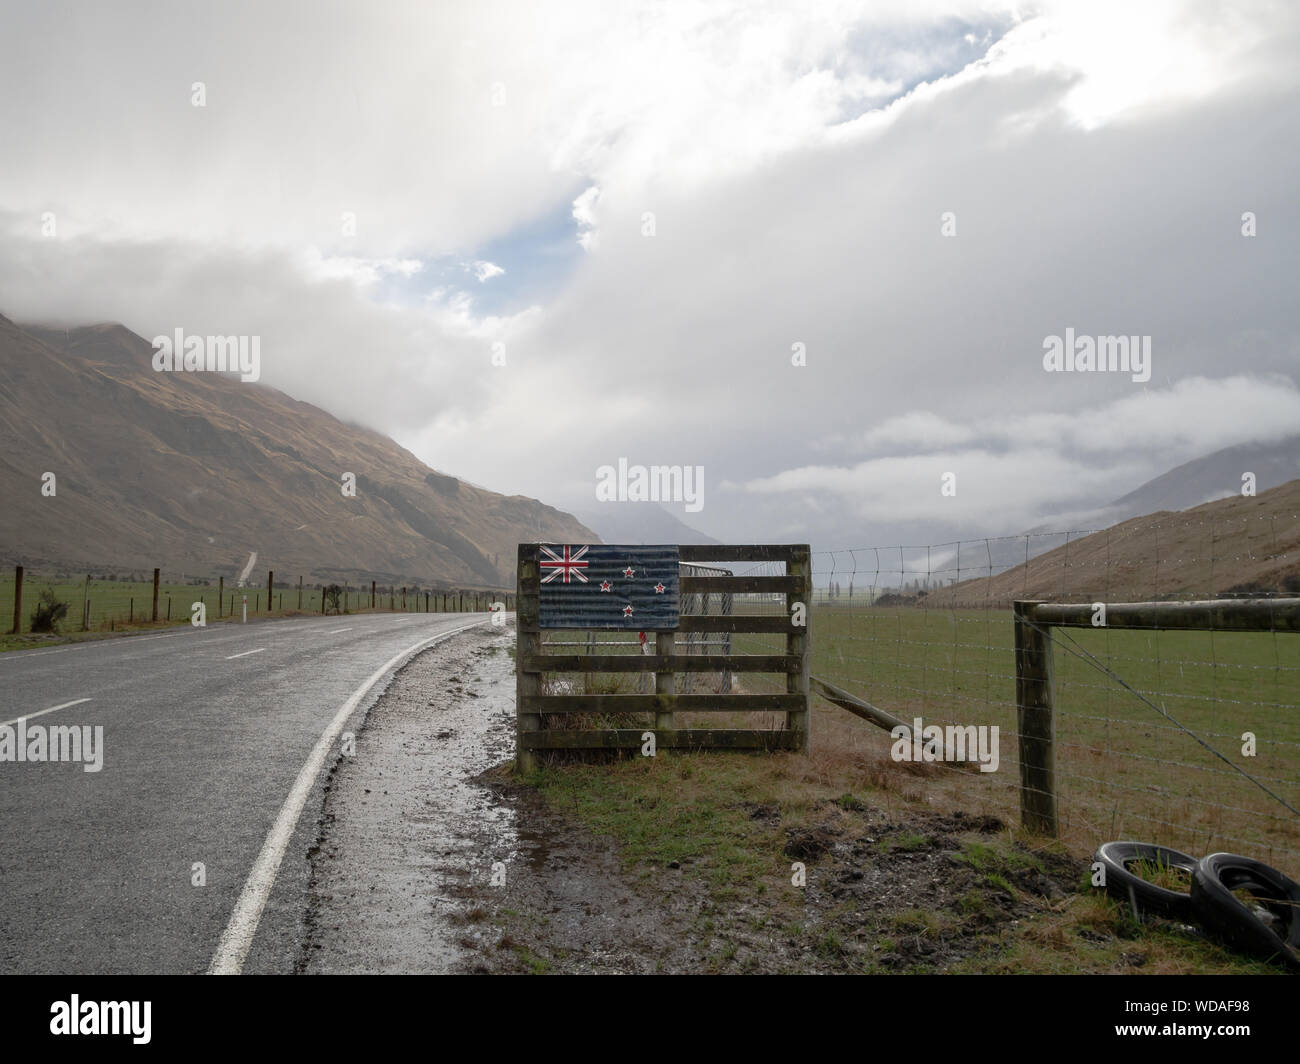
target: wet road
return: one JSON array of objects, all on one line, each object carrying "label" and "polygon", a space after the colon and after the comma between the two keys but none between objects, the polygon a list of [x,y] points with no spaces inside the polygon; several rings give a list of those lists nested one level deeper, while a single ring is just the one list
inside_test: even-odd
[{"label": "wet road", "polygon": [[[28,727],[102,726],[102,770],[89,772],[79,763],[0,761],[0,972],[110,973],[127,972],[206,972],[282,808],[323,735],[362,686],[393,657],[428,638],[488,620],[486,614],[380,614],[230,624],[0,655],[0,723],[25,715]],[[291,971],[299,942],[308,869],[306,854],[315,837],[324,776],[337,754],[337,742],[329,744],[324,772],[305,783],[303,813],[284,840],[286,857],[274,875],[242,968],[249,972]],[[387,684],[386,677],[358,699],[342,727],[352,731]]]}]

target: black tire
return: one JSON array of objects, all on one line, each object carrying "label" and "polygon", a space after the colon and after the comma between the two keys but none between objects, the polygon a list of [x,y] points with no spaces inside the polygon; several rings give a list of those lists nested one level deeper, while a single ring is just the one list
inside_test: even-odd
[{"label": "black tire", "polygon": [[1186,923],[1193,919],[1192,895],[1156,885],[1129,871],[1128,865],[1141,861],[1157,863],[1186,872],[1190,880],[1199,865],[1198,859],[1178,851],[1153,844],[1119,841],[1102,844],[1094,858],[1104,866],[1106,891],[1121,902],[1134,902],[1141,911]]},{"label": "black tire", "polygon": [[[1251,858],[1227,853],[1214,853],[1200,860],[1192,881],[1191,898],[1195,916],[1209,932],[1232,948],[1259,959],[1277,961],[1295,970],[1300,970],[1300,885],[1279,871]],[[1262,916],[1234,895],[1233,891],[1243,889],[1253,895],[1267,916]]]}]

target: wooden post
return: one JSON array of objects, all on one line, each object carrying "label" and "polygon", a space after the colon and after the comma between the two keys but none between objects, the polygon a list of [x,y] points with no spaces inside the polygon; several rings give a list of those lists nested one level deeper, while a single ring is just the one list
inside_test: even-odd
[{"label": "wooden post", "polygon": [[326,614],[326,600],[325,585],[322,585],[321,594],[321,610],[322,614]]},{"label": "wooden post", "polygon": [[405,611],[407,607],[406,587],[404,585],[401,592],[402,598],[402,610]]},{"label": "wooden post", "polygon": [[154,568],[153,574],[152,614],[151,619],[153,623],[157,623],[158,619],[160,573],[160,568]]},{"label": "wooden post", "polygon": [[524,735],[542,730],[540,714],[523,712],[524,700],[540,693],[541,675],[529,669],[530,659],[540,648],[540,631],[538,627],[540,582],[535,545],[520,544],[518,548],[517,578],[520,607],[517,623],[516,669],[517,735],[516,772],[523,773],[534,771],[538,766],[537,756],[534,751],[524,749]]},{"label": "wooden post", "polygon": [[267,613],[273,612],[273,571],[268,570],[267,588],[268,590],[268,604]]},{"label": "wooden post", "polygon": [[166,619],[169,623],[171,619],[171,603],[172,601],[170,592],[167,597],[167,604]]},{"label": "wooden post", "polygon": [[219,584],[217,600],[217,614],[219,620],[222,615],[224,592],[224,576],[219,576]]},{"label": "wooden post", "polygon": [[83,620],[82,631],[89,631],[89,626],[90,613],[89,592],[90,573],[88,573],[85,580],[83,596]]},{"label": "wooden post", "polygon": [[[655,673],[655,694],[666,696],[671,700],[676,694],[673,669],[671,663],[666,669]],[[671,701],[665,704],[665,708],[655,710],[655,732],[673,731],[675,727],[674,715]],[[675,633],[670,631],[656,633],[656,654],[660,656],[672,656],[675,652]]]},{"label": "wooden post", "polygon": [[24,566],[18,565],[15,569],[15,584],[12,634],[20,634],[22,615],[22,598],[24,571]]},{"label": "wooden post", "polygon": [[786,609],[787,621],[792,620],[794,607],[802,602],[804,626],[791,626],[787,636],[786,653],[800,656],[800,671],[786,675],[786,689],[788,694],[803,695],[803,710],[787,713],[787,729],[801,732],[800,751],[807,754],[810,748],[811,714],[810,662],[811,650],[810,630],[812,615],[811,601],[812,579],[810,546],[802,545],[795,548],[787,565],[789,575],[800,578],[800,590],[786,594]]},{"label": "wooden post", "polygon": [[133,624],[133,597],[129,597],[129,624]]},{"label": "wooden post", "polygon": [[370,602],[370,608],[374,611],[376,604],[376,581],[372,580]]},{"label": "wooden post", "polygon": [[303,602],[303,578],[300,574],[298,585],[298,600],[297,607],[300,612],[302,610]]},{"label": "wooden post", "polygon": [[430,592],[426,590],[424,593],[425,603],[425,607],[424,611],[426,614],[430,612]]},{"label": "wooden post", "polygon": [[1058,833],[1054,771],[1055,766],[1052,645],[1048,629],[1034,624],[1035,602],[1016,601],[1013,606],[1021,790],[1020,795],[1022,827],[1037,834],[1056,837]]}]

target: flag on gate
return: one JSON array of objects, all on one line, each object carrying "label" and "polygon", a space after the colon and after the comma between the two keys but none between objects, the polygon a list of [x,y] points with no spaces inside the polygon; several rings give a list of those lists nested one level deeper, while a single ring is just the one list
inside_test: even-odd
[{"label": "flag on gate", "polygon": [[679,553],[676,545],[661,546],[585,545],[538,545],[538,559],[540,580],[539,621],[540,628],[595,629],[620,629],[638,631],[676,630],[679,622]]}]

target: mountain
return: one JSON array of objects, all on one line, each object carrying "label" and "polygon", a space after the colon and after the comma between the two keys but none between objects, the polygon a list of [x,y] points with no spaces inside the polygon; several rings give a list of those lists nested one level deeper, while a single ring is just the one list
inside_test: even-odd
[{"label": "mountain", "polygon": [[604,542],[626,544],[716,544],[718,541],[699,532],[680,520],[668,510],[655,502],[613,502],[602,504],[598,509],[584,512],[579,515],[584,523],[597,531]]},{"label": "mountain", "polygon": [[[215,372],[156,372],[151,343],[116,323],[68,330],[20,326],[0,315],[0,562],[73,569],[164,569],[169,575],[238,576],[256,551],[256,575],[272,568],[282,580],[365,580],[463,588],[513,586],[517,542],[537,540],[594,541],[594,534],[571,516],[531,498],[493,493],[431,469],[382,434],[344,422],[266,386]],[[343,496],[343,474],[356,474],[356,497]],[[46,471],[56,474],[54,497],[41,494]]]},{"label": "mountain", "polygon": [[1277,591],[1300,594],[1300,478],[1252,497],[1233,496],[1178,512],[1162,511],[1129,520],[1047,552],[996,576],[959,583],[926,596],[927,606],[1006,607],[1014,598],[1064,602],[1143,601],[1177,597],[1213,597],[1225,594]]},{"label": "mountain", "polygon": [[1272,444],[1246,444],[1223,449],[1184,463],[1144,484],[1114,502],[1111,507],[1115,518],[1122,519],[1160,510],[1183,510],[1217,499],[1241,494],[1243,473],[1255,473],[1257,493],[1282,485],[1300,475],[1300,434]]}]

